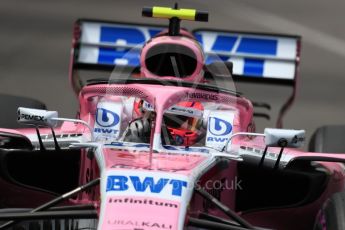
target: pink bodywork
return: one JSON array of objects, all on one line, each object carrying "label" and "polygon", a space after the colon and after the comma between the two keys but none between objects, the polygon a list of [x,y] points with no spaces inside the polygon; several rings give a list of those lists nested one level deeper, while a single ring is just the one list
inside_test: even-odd
[{"label": "pink bodywork", "polygon": [[[125,149],[103,146],[99,151],[102,159],[89,158],[86,154],[86,150],[82,150],[80,166],[79,184],[84,184],[95,178],[107,176],[118,173],[167,175],[171,177],[190,179],[203,187],[208,181],[223,178],[233,180],[237,178],[238,161],[230,160],[226,168],[220,170],[216,166],[216,158],[210,153],[192,152],[177,154],[159,149],[152,153],[147,150],[129,151]],[[159,229],[182,229],[189,218],[197,216],[204,207],[201,197],[193,194],[189,187],[190,197],[184,197],[185,200],[163,198],[158,196],[149,196],[145,193],[140,195],[108,193],[104,190],[107,185],[101,183],[101,185],[81,194],[75,199],[68,200],[70,203],[79,204],[94,203],[99,211],[99,229],[106,230],[133,228],[158,230]],[[73,52],[71,52],[70,79],[73,88],[79,95],[80,110],[78,118],[88,122],[92,128],[95,122],[96,104],[94,98],[121,96],[131,96],[141,98],[154,106],[157,118],[154,132],[155,136],[160,136],[163,112],[173,105],[184,100],[200,102],[208,102],[212,101],[229,105],[235,109],[236,113],[233,123],[233,133],[253,131],[253,107],[250,101],[242,97],[233,95],[177,86],[145,84],[99,84],[86,86],[79,91],[76,81],[73,77]],[[343,166],[337,163],[324,163],[320,163],[327,171],[330,177],[326,188],[317,200],[304,206],[280,208],[237,213],[252,224],[262,227],[281,229],[306,229],[311,228],[318,211],[324,201],[334,193],[344,189],[345,174]],[[142,75],[147,78],[158,78],[146,69],[145,60],[147,50],[158,44],[178,44],[189,47],[196,54],[197,66],[193,74],[182,80],[192,82],[202,82],[201,72],[203,67],[204,59],[200,46],[195,42],[185,37],[177,37],[162,36],[153,39],[143,47],[140,61]],[[35,201],[27,200],[10,201],[9,206],[24,205],[26,208],[49,199],[53,196],[41,193],[9,186],[5,181],[0,180],[0,187],[11,187],[4,196],[21,192],[41,198]],[[321,157],[345,162],[345,155],[303,152],[295,149],[285,149],[284,158],[291,161],[304,157]],[[266,148],[263,138],[250,139],[244,135],[234,139],[231,144],[235,153],[242,146],[255,148],[262,150]],[[82,133],[89,137],[89,131],[84,126],[66,122],[56,130],[56,134],[71,133]],[[232,209],[236,210],[236,190],[226,189],[221,199],[223,203]],[[0,129],[0,131],[25,135],[31,135],[35,133],[35,129],[20,129],[16,130]],[[223,213],[215,209],[210,209],[209,214],[227,218]],[[167,80],[177,80],[171,76],[166,76],[158,79]],[[41,134],[50,134],[50,129],[42,129]],[[272,148],[269,152],[279,154],[279,149]],[[75,37],[73,41],[73,48],[79,38]],[[105,164],[99,168],[100,163]],[[200,171],[203,166],[204,171]]]},{"label": "pink bodywork", "polygon": [[[187,222],[189,216],[196,216],[203,207],[203,202],[201,197],[193,195],[189,201],[188,209],[182,207],[181,201],[165,199],[155,197],[123,195],[119,196],[109,195],[101,196],[100,187],[95,187],[92,191],[85,192],[69,202],[78,204],[91,202],[101,206],[99,210],[104,210],[99,225],[100,229],[122,229],[126,227],[145,227],[145,229],[178,229],[181,221],[180,212],[184,213],[182,223]],[[197,89],[172,86],[129,84],[124,85],[120,84],[98,84],[84,87],[79,96],[80,106],[80,118],[93,125],[95,117],[95,103],[91,103],[90,97],[134,96],[145,100],[155,106],[157,114],[157,124],[155,128],[155,134],[160,134],[161,119],[164,111],[172,105],[184,100],[205,102],[212,100],[233,106],[237,111],[233,124],[234,133],[247,131],[252,125],[253,106],[247,99],[233,95],[221,93],[215,93]],[[105,164],[103,173],[115,173],[119,170],[123,172],[123,168],[116,168],[125,166],[129,173],[168,173],[177,177],[192,178],[199,167],[209,160],[212,154],[193,152],[182,154],[175,154],[167,152],[154,152],[151,157],[148,150],[132,152],[124,149],[108,147],[103,147],[102,152]],[[343,190],[345,174],[342,164],[324,162],[320,163],[328,172],[330,179],[326,188],[317,200],[309,204],[297,207],[255,210],[238,214],[255,225],[270,228],[287,229],[303,229],[307,226],[311,227],[319,209],[324,201],[334,193]],[[232,160],[226,169],[218,170],[212,162],[206,170],[197,176],[198,184],[202,186],[210,180],[215,180],[225,177],[232,181],[237,175],[237,162]],[[90,159],[83,153],[81,157],[81,167],[79,183],[84,184],[89,181],[100,176],[100,171],[95,159]],[[292,160],[304,157],[326,157],[330,161],[345,161],[345,154],[310,153],[292,149],[286,149],[283,158]],[[262,138],[249,139],[245,137],[237,137],[232,142],[233,150],[242,146],[251,147],[263,150],[266,147]],[[84,133],[87,137],[89,131],[83,126],[65,122],[60,128],[56,129],[56,133]],[[236,190],[225,190],[221,201],[229,207],[236,210]],[[34,134],[34,129],[20,129],[16,130],[0,129],[0,131],[26,135]],[[29,191],[25,192],[41,198],[40,202],[50,199],[50,195]],[[18,200],[8,204],[11,206],[20,204],[29,207],[32,201],[28,200]],[[209,213],[217,216],[226,217],[222,212],[212,208]],[[271,147],[270,152],[278,154],[279,149]],[[41,129],[41,134],[50,133],[49,129]],[[144,201],[147,203],[134,203],[133,199]],[[0,186],[8,186],[5,181],[0,181]],[[20,190],[14,188],[8,191],[12,193]],[[165,204],[163,206],[150,204]],[[100,198],[105,202],[100,203]],[[292,217],[296,221],[291,221]]]},{"label": "pink bodywork", "polygon": [[[161,79],[168,80],[175,80],[177,79],[182,81],[199,82],[203,80],[203,77],[201,72],[204,66],[204,58],[202,50],[200,46],[197,42],[190,39],[190,38],[179,36],[163,36],[157,37],[152,39],[149,43],[145,44],[141,52],[140,61],[141,71],[143,76],[147,78]],[[145,60],[149,57],[147,57],[148,50],[156,46],[163,44],[167,44],[167,45],[171,44],[180,45],[184,47],[187,47],[192,50],[195,55],[196,60],[197,64],[195,70],[191,75],[186,77],[182,79],[177,78],[173,76],[169,76],[157,77],[147,69]]]},{"label": "pink bodywork", "polygon": [[[80,94],[79,100],[81,103],[80,117],[85,120],[90,120],[90,111],[94,111],[95,108],[89,108],[88,98],[105,95],[135,95],[155,105],[157,116],[157,125],[154,133],[159,134],[161,129],[160,125],[163,112],[172,105],[176,103],[187,99],[193,101],[193,96],[195,93],[209,95],[208,99],[194,98],[195,101],[209,101],[211,97],[218,102],[233,104],[238,110],[238,115],[234,120],[234,133],[247,130],[252,123],[252,115],[253,111],[251,103],[247,100],[243,98],[225,94],[208,92],[201,90],[180,87],[151,85],[130,84],[128,85],[93,85],[84,88]],[[317,212],[324,200],[335,192],[341,191],[344,186],[344,170],[339,164],[329,163],[322,163],[322,165],[328,169],[332,176],[329,185],[320,198],[313,203],[302,207],[262,211],[258,211],[248,212],[241,214],[244,218],[259,226],[269,227],[283,229],[291,229],[291,227],[298,229],[304,229],[304,226],[310,226],[313,222]],[[147,170],[161,172],[172,171],[177,174],[183,174],[188,176],[193,170],[197,169],[202,160],[206,156],[190,155],[184,155],[180,156],[157,153],[153,154],[153,164],[149,163],[149,152],[144,152],[133,154],[110,149],[104,151],[104,155],[107,169],[111,166],[124,164],[137,170]],[[163,225],[168,229],[176,229],[178,218],[177,213],[173,214],[171,209],[160,209],[155,206],[143,208],[138,211],[138,204],[134,205],[126,205],[122,203],[120,204],[106,206],[106,221],[103,221],[102,229],[117,229],[134,224],[131,222],[124,222],[124,220],[133,219],[133,213],[136,213],[136,224],[141,223],[145,219],[152,223]],[[251,140],[244,137],[240,137],[233,140],[233,145],[252,147],[263,149],[265,146],[262,138],[256,138]],[[236,175],[236,162],[234,161],[228,169],[212,176],[212,173],[207,173],[200,177],[202,183],[207,180],[226,176],[233,179]],[[314,155],[312,156],[332,157],[345,160],[345,156],[336,154],[327,154],[307,153],[292,149],[286,149],[285,156],[291,158]],[[190,204],[189,215],[194,215],[198,210],[202,210],[200,197],[193,197]],[[226,191],[226,195],[222,201],[230,207],[235,209],[235,191]],[[113,213],[121,213],[121,217],[115,225],[111,223]],[[298,212],[295,222],[291,222],[289,216],[293,215]],[[218,211],[212,211],[212,214],[225,217],[224,214]],[[279,153],[279,149],[272,148],[271,152]],[[91,198],[84,194],[82,200],[87,200]],[[150,228],[146,225],[147,229],[158,229],[157,225]],[[169,200],[162,200],[161,202],[169,202]],[[296,226],[296,222],[303,223]],[[107,198],[107,205],[110,198]],[[123,212],[123,210],[128,210],[128,212]],[[148,212],[150,215],[146,216]]]},{"label": "pink bodywork", "polygon": [[[238,110],[238,115],[234,120],[233,132],[246,131],[252,120],[252,107],[250,102],[246,99],[231,95],[206,92],[206,91],[180,87],[151,85],[129,84],[131,85],[95,85],[86,87],[81,91],[79,99],[81,103],[80,117],[85,120],[89,120],[92,125],[95,122],[89,117],[94,118],[90,113],[93,114],[95,110],[94,103],[89,103],[88,98],[119,95],[120,96],[135,96],[143,99],[154,106],[157,114],[155,130],[155,134],[160,134],[163,113],[169,107],[181,101],[187,100],[200,102],[213,100],[222,103],[231,105]],[[128,152],[124,152],[114,149],[104,149],[105,170],[112,170],[113,165],[126,165],[126,167],[133,168],[137,171],[145,170],[161,172],[167,172],[188,176],[195,171],[204,160],[208,158],[203,154],[185,154],[181,155],[161,153],[154,153],[151,160],[149,152],[138,152],[134,153]],[[146,206],[139,210],[142,215],[137,215],[136,222],[141,222],[145,214],[149,213],[151,217],[151,224],[153,220],[159,223],[169,223],[172,227],[166,229],[177,229],[177,225],[179,218],[178,213],[182,210],[174,209],[175,214],[171,213],[171,208],[165,211],[154,206]],[[102,229],[122,229],[126,224],[119,224],[115,226],[108,223],[113,223],[112,213],[118,213],[118,210],[128,210],[128,212],[121,212],[123,216],[120,220],[126,220],[133,219],[133,212],[138,212],[136,206],[129,204],[125,208],[123,203],[119,204],[109,203],[109,199],[115,199],[108,196],[105,209],[107,214],[103,217]],[[234,167],[229,168],[228,175],[235,175],[236,168],[233,163]],[[234,196],[229,194],[228,201],[234,201]],[[208,95],[204,98],[195,97],[197,95]],[[157,229],[157,225],[149,228],[144,229]],[[171,200],[162,200],[168,204]],[[83,200],[88,198],[84,195]],[[120,198],[125,200],[125,197]]]},{"label": "pink bodywork", "polygon": [[[186,223],[189,216],[196,216],[200,210],[203,210],[203,202],[201,197],[193,195],[189,201],[188,209],[183,208],[181,201],[165,199],[155,197],[123,195],[119,196],[111,194],[101,198],[100,187],[96,187],[91,191],[85,192],[69,202],[77,204],[90,202],[101,205],[102,214],[99,225],[99,229],[122,229],[126,227],[145,227],[145,229],[179,229],[179,222]],[[172,86],[129,84],[124,85],[120,84],[98,84],[84,87],[80,93],[79,99],[80,103],[80,118],[93,125],[95,117],[95,103],[91,103],[90,98],[98,97],[127,96],[134,96],[145,100],[155,106],[157,117],[157,124],[155,128],[155,134],[160,134],[162,116],[165,110],[178,102],[186,100],[193,101],[212,101],[219,102],[233,106],[237,111],[233,124],[234,133],[247,131],[252,125],[253,107],[247,99],[233,95],[221,93],[215,93],[197,89]],[[124,168],[116,168],[119,166],[127,168],[129,173],[168,173],[177,177],[192,178],[199,167],[209,160],[212,154],[194,152],[183,154],[174,154],[167,152],[156,152],[151,155],[147,150],[133,152],[123,149],[108,147],[103,147],[102,152],[105,164],[102,174],[115,173],[119,170],[123,172]],[[326,188],[318,199],[314,202],[301,207],[261,210],[254,210],[250,212],[238,213],[245,219],[258,226],[282,229],[304,229],[313,223],[318,211],[322,204],[330,195],[343,189],[345,176],[344,169],[339,163],[320,163],[328,172],[330,179]],[[237,177],[237,161],[231,161],[226,169],[219,171],[213,163],[203,172],[197,176],[198,184],[203,186],[208,181],[226,177],[231,180]],[[83,153],[81,159],[81,167],[79,183],[84,184],[88,181],[100,176],[100,171],[95,159],[90,159]],[[345,162],[345,155],[318,153],[308,153],[293,149],[285,149],[284,157],[292,160],[302,157],[325,157]],[[237,137],[232,142],[233,149],[243,146],[256,148],[262,150],[266,147],[262,138],[249,139],[245,137]],[[56,129],[56,133],[88,133],[87,129],[81,125],[65,122],[60,128]],[[236,190],[225,190],[221,201],[229,207],[236,210]],[[0,131],[27,135],[35,133],[33,129],[18,129],[17,131],[5,129],[1,129]],[[217,216],[226,217],[222,212],[212,208],[209,213]],[[50,197],[36,192],[32,194],[42,198],[42,202]],[[279,149],[271,147],[270,152],[278,154]],[[133,199],[147,202],[145,203],[134,203]],[[42,129],[41,134],[49,133],[48,129]],[[6,182],[0,180],[0,186],[6,186]],[[14,203],[22,204],[26,202],[20,200]],[[180,212],[185,213],[181,219]],[[166,204],[161,206],[151,204]],[[104,202],[100,202],[100,197]],[[291,221],[292,216],[295,221]]]}]

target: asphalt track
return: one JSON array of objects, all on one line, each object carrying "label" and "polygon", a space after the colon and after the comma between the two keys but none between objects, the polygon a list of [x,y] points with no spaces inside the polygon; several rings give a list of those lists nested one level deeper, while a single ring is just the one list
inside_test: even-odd
[{"label": "asphalt track", "polygon": [[[302,128],[307,130],[309,136],[317,127],[327,124],[345,124],[345,35],[344,18],[345,2],[340,0],[291,0],[287,1],[271,0],[254,1],[250,0],[233,1],[235,0],[198,1],[184,0],[179,2],[180,6],[186,8],[191,7],[210,11],[210,20],[209,24],[201,23],[187,22],[183,24],[186,28],[205,27],[232,30],[278,33],[297,34],[303,36],[302,55],[298,92],[295,104],[285,118],[285,128]],[[68,83],[68,68],[73,22],[78,18],[88,18],[147,23],[164,23],[163,21],[141,18],[141,6],[159,5],[172,6],[174,2],[170,1],[127,0],[123,1],[99,1],[83,0],[77,1],[63,0],[55,1],[33,0],[28,1],[0,0],[0,93],[32,97],[45,102],[50,110],[58,110],[62,116],[74,117],[77,107],[77,101]],[[274,108],[280,105],[284,95],[288,95],[289,90],[278,87],[270,86],[264,87],[251,85],[242,90],[250,90],[249,96],[258,101],[270,101]],[[274,124],[257,119],[259,130],[264,126],[273,126]],[[278,112],[276,108],[271,112],[274,118]]]}]

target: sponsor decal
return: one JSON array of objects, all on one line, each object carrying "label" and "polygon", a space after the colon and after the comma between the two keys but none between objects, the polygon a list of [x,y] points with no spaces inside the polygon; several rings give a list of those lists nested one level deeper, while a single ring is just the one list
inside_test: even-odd
[{"label": "sponsor decal", "polygon": [[208,128],[209,133],[213,135],[214,136],[209,136],[207,137],[207,141],[219,142],[220,143],[227,141],[229,138],[224,136],[228,136],[231,132],[232,131],[232,127],[231,123],[222,119],[215,117],[209,117],[209,123]]},{"label": "sponsor decal", "polygon": [[141,230],[149,228],[150,229],[171,229],[174,227],[170,224],[168,224],[152,221],[143,221],[129,220],[117,219],[115,220],[109,220],[108,219],[107,224],[112,225],[118,225],[130,227],[134,229],[135,230]]},{"label": "sponsor decal", "polygon": [[96,123],[101,126],[104,127],[112,127],[118,124],[120,120],[119,116],[115,113],[109,110],[102,108],[98,108],[96,114]]},{"label": "sponsor decal", "polygon": [[[100,27],[99,42],[102,43],[104,42],[108,43],[112,43],[120,45],[131,45],[135,46],[140,45],[147,41],[156,34],[163,30],[159,28],[141,27],[132,26],[116,25],[110,25],[112,26],[105,25],[101,25]],[[127,49],[120,49],[104,47],[100,47],[98,54],[98,63],[136,66],[140,64],[139,60],[140,58],[140,50],[131,50],[129,55]]]},{"label": "sponsor decal", "polygon": [[149,205],[165,207],[174,208],[178,209],[178,205],[174,203],[167,202],[157,201],[151,199],[131,198],[110,198],[108,202],[111,203],[131,204],[138,204]]},{"label": "sponsor decal", "polygon": [[[209,151],[207,148],[197,147],[187,147],[189,148],[184,147],[167,145],[164,145],[163,147],[168,150],[177,151],[190,152],[194,152],[209,153]],[[146,150],[146,149],[150,147],[150,145],[145,143],[134,143],[116,142],[112,142],[109,144],[105,144],[108,146],[118,147],[133,148],[141,149],[142,148]]]},{"label": "sponsor decal", "polygon": [[[167,109],[166,113],[169,113],[183,115],[192,117],[195,116],[202,116],[202,112],[198,110],[186,107],[176,106],[172,106],[168,109]],[[149,103],[145,101],[143,103],[143,108],[148,111],[154,111],[154,106]]]},{"label": "sponsor decal", "polygon": [[198,93],[187,93],[187,97],[191,99],[198,99],[213,100],[218,100],[218,95],[214,94],[210,94]]},{"label": "sponsor decal", "polygon": [[[242,54],[240,55],[246,54],[254,56],[261,55],[278,56],[279,38],[276,38],[264,36],[254,36],[242,34],[228,34],[205,31],[200,31],[193,34],[199,42],[204,50],[210,54],[205,55],[205,63],[208,64],[218,60],[229,61],[229,56],[225,55],[216,55],[220,52]],[[162,28],[148,27],[125,25],[116,25],[100,24],[97,36],[99,40],[95,42],[105,43],[113,43],[119,45],[128,45],[139,46],[143,44],[158,33],[164,29]],[[126,49],[119,49],[104,47],[100,47],[99,50],[97,59],[98,63],[107,64],[123,64],[132,66],[136,66],[140,64],[140,50],[132,50],[131,55],[127,54],[128,50]],[[262,76],[264,65],[264,61],[262,61],[255,59],[257,64],[253,67],[252,59],[244,60],[244,64],[239,73],[246,72]],[[88,27],[84,28],[87,32]]]},{"label": "sponsor decal", "polygon": [[[242,155],[250,155],[255,157],[259,157],[261,158],[263,154],[264,150],[250,147],[244,146],[240,146],[240,149],[239,154]],[[279,154],[278,153],[270,152],[267,151],[265,160],[266,159],[270,159],[275,160],[277,159]]]},{"label": "sponsor decal", "polygon": [[194,110],[186,108],[176,107],[171,107],[169,110],[173,112],[174,111],[176,111],[190,114],[191,115],[195,114],[194,113]]},{"label": "sponsor decal", "polygon": [[217,111],[210,111],[207,124],[206,146],[218,149],[222,149],[229,139],[232,133],[233,129],[233,125],[234,115],[235,117],[234,111],[230,110],[225,111],[221,110]]},{"label": "sponsor decal", "polygon": [[305,138],[303,137],[299,137],[296,135],[295,135],[291,142],[294,144],[297,144],[299,142],[304,142],[305,140]]},{"label": "sponsor decal", "polygon": [[191,108],[178,106],[171,106],[167,111],[166,113],[169,113],[182,115],[186,116],[193,117],[195,116],[200,117],[202,116],[202,112],[199,110]]},{"label": "sponsor decal", "polygon": [[[66,138],[64,139],[71,138],[75,138],[83,136],[83,134],[79,133],[69,133],[65,134],[56,134],[55,136],[57,139],[62,138]],[[41,134],[41,138],[44,139],[53,139],[53,135],[51,134]]]},{"label": "sponsor decal", "polygon": [[208,136],[207,141],[212,142],[219,143],[223,143],[227,141],[229,139],[225,137],[209,137]]},{"label": "sponsor decal", "polygon": [[53,127],[57,124],[57,120],[53,120],[58,117],[58,113],[55,111],[50,111],[37,109],[33,109],[29,108],[19,107],[17,110],[17,121],[20,123],[24,123],[39,126],[44,126]]},{"label": "sponsor decal", "polygon": [[171,110],[169,111],[178,111],[186,113],[193,114],[194,111],[190,109],[186,108],[173,107],[169,109]]},{"label": "sponsor decal", "polygon": [[106,145],[110,146],[119,147],[125,147],[142,148],[149,148],[150,146],[150,144],[142,143],[138,143],[122,142],[110,142],[112,143]]},{"label": "sponsor decal", "polygon": [[[192,183],[187,175],[157,171],[119,169],[115,170],[109,170],[103,179],[102,188],[104,194],[105,204],[100,212],[104,213],[101,225],[105,228],[114,229],[162,229],[162,223],[166,229],[176,229],[183,224],[179,219],[180,214],[184,216],[184,211],[187,204],[186,200],[189,199],[189,191],[187,185]],[[107,220],[131,220],[134,218],[138,221],[145,221],[152,224],[158,222],[159,226],[148,227],[136,226],[124,226],[118,223],[110,226]],[[180,213],[182,209],[182,214]]]},{"label": "sponsor decal", "polygon": [[210,117],[209,120],[210,125],[209,126],[209,130],[213,135],[217,136],[221,136],[230,134],[232,130],[232,125],[228,122],[222,119],[215,117]]},{"label": "sponsor decal", "polygon": [[[279,64],[277,62],[277,66],[269,65],[264,65],[269,61],[258,57],[267,55],[276,57],[287,56],[292,59],[297,54],[286,52],[278,52],[278,50],[295,50],[296,44],[296,40],[292,38],[290,39],[282,37],[276,37],[259,35],[257,36],[241,34],[231,33],[226,34],[222,33],[207,31],[199,31],[194,34],[196,38],[202,45],[203,49],[206,53],[205,58],[205,65],[219,60],[226,61],[231,61],[235,64],[233,70],[235,75],[244,75],[262,77],[272,74]],[[293,64],[291,64],[290,68],[279,71],[279,76],[287,75],[289,79],[293,79],[294,73],[290,70],[294,69]],[[226,53],[230,54],[233,53],[242,55],[243,57],[239,58],[230,57],[227,55],[222,55]]]},{"label": "sponsor decal", "polygon": [[164,148],[168,150],[178,151],[191,152],[210,153],[208,152],[210,151],[206,148],[198,147],[187,147],[189,148],[185,147],[175,146],[167,145],[163,145]]},{"label": "sponsor decal", "polygon": [[117,134],[119,130],[112,129],[102,128],[94,128],[94,132],[102,134]]},{"label": "sponsor decal", "polygon": [[146,101],[144,101],[143,104],[143,108],[149,111],[154,111],[154,109],[153,105],[152,105]]},{"label": "sponsor decal", "polygon": [[106,192],[113,191],[126,191],[130,190],[139,193],[148,193],[159,194],[165,189],[168,193],[168,195],[179,197],[182,195],[183,189],[187,187],[187,181],[175,179],[165,178],[163,177],[157,178],[146,176],[142,179],[138,176],[110,175],[107,179],[107,185]]},{"label": "sponsor decal", "polygon": [[35,115],[23,114],[22,112],[21,117],[21,119],[29,120],[40,121],[45,121],[44,116]]},{"label": "sponsor decal", "polygon": [[[97,139],[98,137],[105,138],[116,138],[120,133],[120,127],[121,119],[120,115],[122,112],[122,105],[121,105],[117,103],[106,102],[102,102],[98,104],[96,113],[95,122],[94,132]],[[111,108],[111,110],[109,109],[107,108]]]}]

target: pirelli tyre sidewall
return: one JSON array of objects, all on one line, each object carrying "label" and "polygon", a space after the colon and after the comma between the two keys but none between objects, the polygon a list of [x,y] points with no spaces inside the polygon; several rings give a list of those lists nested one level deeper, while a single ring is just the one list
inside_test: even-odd
[{"label": "pirelli tyre sidewall", "polygon": [[332,197],[325,202],[322,208],[319,212],[316,219],[314,227],[314,230],[344,230],[345,228],[345,191],[332,195]]},{"label": "pirelli tyre sidewall", "polygon": [[345,136],[345,125],[327,125],[319,128],[315,131],[311,138],[311,140],[309,144],[309,150],[310,152],[329,153],[345,153],[344,134]]}]

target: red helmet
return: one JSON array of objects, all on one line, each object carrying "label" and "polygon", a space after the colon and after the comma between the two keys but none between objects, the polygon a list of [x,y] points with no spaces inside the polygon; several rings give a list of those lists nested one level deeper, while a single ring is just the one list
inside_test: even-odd
[{"label": "red helmet", "polygon": [[[166,127],[170,135],[173,140],[173,144],[187,146],[191,146],[196,144],[200,140],[201,134],[199,128],[203,120],[196,116],[193,116],[194,113],[200,113],[203,109],[203,105],[199,102],[181,102],[173,106],[164,114],[162,127]],[[172,111],[178,111],[178,109],[187,110],[191,113],[191,116],[181,115]]]},{"label": "red helmet", "polygon": [[[182,102],[170,107],[163,116],[162,131],[162,140],[163,144],[174,145],[191,146],[196,144],[200,140],[201,134],[199,129],[202,123],[202,119],[200,118],[200,114],[202,114],[203,109],[203,105],[199,102]],[[149,104],[143,100],[139,100],[134,102],[134,110],[138,117],[141,117],[144,111],[150,111],[151,109]],[[188,114],[188,116],[185,115]]]}]

